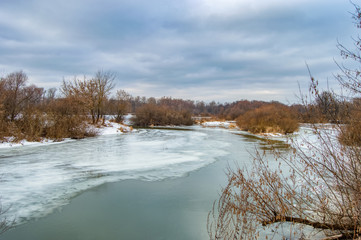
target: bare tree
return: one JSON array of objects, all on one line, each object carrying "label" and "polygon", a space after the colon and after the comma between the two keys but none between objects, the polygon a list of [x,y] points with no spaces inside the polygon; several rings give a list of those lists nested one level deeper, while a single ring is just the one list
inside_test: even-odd
[{"label": "bare tree", "polygon": [[68,98],[72,98],[76,102],[84,107],[88,111],[91,116],[93,123],[98,123],[99,119],[103,117],[104,113],[104,109],[106,101],[111,91],[114,87],[114,80],[116,79],[116,75],[112,72],[108,72],[98,71],[93,78],[88,80],[85,76],[83,79],[74,78],[73,81],[67,81],[63,80],[63,83],[61,89],[62,93]]},{"label": "bare tree", "polygon": [[4,120],[5,115],[4,102],[4,101],[6,97],[5,85],[5,81],[4,79],[0,79],[0,121]]},{"label": "bare tree", "polygon": [[34,85],[26,86],[28,77],[23,71],[19,71],[8,74],[5,78],[1,79],[1,105],[2,103],[4,113],[7,119],[13,122],[17,116],[26,109],[40,103],[42,99],[44,92],[44,88],[39,88]]},{"label": "bare tree", "polygon": [[116,78],[116,74],[112,72],[108,71],[108,72],[103,71],[99,71],[95,74],[95,77],[90,81],[95,83],[97,96],[96,99],[96,118],[95,122],[98,122],[100,118],[103,118],[104,112],[104,105],[111,91],[114,87],[115,86],[114,82]]},{"label": "bare tree", "polygon": [[27,75],[23,72],[21,71],[17,71],[19,72],[14,72],[9,74],[3,79],[5,86],[6,96],[5,103],[6,115],[8,115],[9,116],[11,121],[13,121],[21,109],[21,105],[26,99],[26,97],[23,91],[23,89],[25,86],[28,79]]},{"label": "bare tree", "polygon": [[46,93],[46,100],[49,102],[54,100],[56,96],[57,89],[55,88],[51,88],[47,90]]},{"label": "bare tree", "polygon": [[132,97],[130,94],[123,90],[118,90],[116,94],[115,105],[116,121],[119,122],[120,122],[125,114],[130,111],[131,105],[131,101]]}]

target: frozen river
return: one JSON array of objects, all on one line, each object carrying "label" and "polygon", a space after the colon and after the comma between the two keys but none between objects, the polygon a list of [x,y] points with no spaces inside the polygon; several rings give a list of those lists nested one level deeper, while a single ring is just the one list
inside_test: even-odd
[{"label": "frozen river", "polygon": [[[69,239],[142,239],[146,236],[150,239],[183,239],[207,239],[205,224],[207,215],[221,188],[226,182],[225,170],[228,165],[249,163],[251,159],[247,149],[252,150],[255,144],[259,145],[261,141],[236,134],[230,130],[195,127],[180,130],[162,129],[141,129],[130,134],[102,136],[75,141],[39,146],[28,146],[0,149],[1,202],[4,208],[9,208],[7,215],[15,220],[17,227],[3,235],[4,239],[20,239],[26,235],[26,239]],[[141,229],[148,229],[143,236]],[[92,219],[102,220],[93,222]]]}]

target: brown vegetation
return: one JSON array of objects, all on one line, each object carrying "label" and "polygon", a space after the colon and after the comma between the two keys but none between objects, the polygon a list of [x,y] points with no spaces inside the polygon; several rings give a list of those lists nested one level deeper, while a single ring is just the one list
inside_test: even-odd
[{"label": "brown vegetation", "polygon": [[339,137],[339,141],[343,144],[349,146],[361,146],[361,106],[358,104],[355,105],[359,107],[357,107],[353,106],[353,110],[350,110],[350,114],[348,116],[347,124],[342,125],[340,131]]},{"label": "brown vegetation", "polygon": [[92,124],[98,123],[98,121],[104,117],[105,111],[105,105],[108,99],[110,92],[114,87],[114,83],[113,82],[116,77],[112,72],[108,72],[98,71],[93,78],[89,79],[89,80],[84,77],[84,79],[80,79],[76,78],[72,81],[65,81],[64,79],[61,89],[62,93],[68,98],[71,98],[83,107],[90,115],[92,119]]},{"label": "brown vegetation", "polygon": [[133,122],[135,126],[143,127],[154,126],[179,125],[192,125],[193,121],[191,117],[191,113],[185,110],[176,111],[166,106],[159,106],[149,103],[151,104],[146,104],[141,107],[137,109],[135,118]]},{"label": "brown vegetation", "polygon": [[265,105],[259,108],[249,111],[237,118],[237,124],[242,130],[249,131],[253,133],[278,133],[287,134],[292,133],[298,129],[299,125],[298,121],[297,116],[290,108],[284,105],[278,104],[272,104],[270,105]]},{"label": "brown vegetation", "polygon": [[114,99],[110,99],[109,104],[108,112],[116,116],[114,117],[115,122],[120,122],[123,120],[123,116],[129,112],[130,112],[131,108],[131,101],[132,97],[130,94],[123,90],[118,90],[116,94],[116,98]]},{"label": "brown vegetation", "polygon": [[113,75],[99,71],[91,81],[85,81],[74,80],[74,82],[64,82],[62,89],[65,97],[59,98],[55,98],[56,89],[51,89],[46,91],[33,85],[27,86],[27,76],[24,72],[20,71],[8,74],[6,77],[0,79],[0,141],[7,141],[7,137],[12,137],[11,141],[19,141],[23,139],[31,141],[39,141],[44,138],[59,140],[66,138],[81,138],[96,135],[96,132],[88,127],[88,117],[91,113],[92,123],[96,122],[103,117],[104,107],[110,91],[113,86]]}]

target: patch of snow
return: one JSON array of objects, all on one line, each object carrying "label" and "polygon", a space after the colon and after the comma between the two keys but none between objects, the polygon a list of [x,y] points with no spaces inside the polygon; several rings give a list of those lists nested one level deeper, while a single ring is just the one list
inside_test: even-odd
[{"label": "patch of snow", "polygon": [[236,128],[236,125],[234,121],[209,121],[201,123],[201,126],[206,127],[213,127],[228,128],[226,129],[231,128]]},{"label": "patch of snow", "polygon": [[124,119],[123,123],[126,125],[128,125],[128,126],[133,124],[133,123],[131,119],[136,116],[132,114],[128,114],[123,117]]},{"label": "patch of snow", "polygon": [[287,140],[292,145],[297,146],[305,150],[319,149],[323,148],[328,145],[333,147],[331,149],[340,149],[342,146],[338,140],[339,130],[340,132],[339,126],[332,124],[318,124],[314,126],[310,124],[302,124],[298,132],[294,134],[293,138]]},{"label": "patch of snow", "polygon": [[279,133],[261,133],[263,134],[259,134],[257,135],[268,137],[283,137],[286,135]]},{"label": "patch of snow", "polygon": [[[28,146],[38,146],[46,144],[57,144],[76,140],[69,139],[65,139],[62,141],[56,141],[49,139],[43,139],[39,142],[31,142],[26,140],[22,140],[18,142],[14,142],[15,138],[13,137],[6,137],[3,142],[0,142],[0,149],[15,147]],[[122,124],[111,122],[107,120],[105,122],[105,126],[98,127],[92,126],[94,125],[89,125],[89,128],[99,133],[99,135],[105,135],[120,134],[129,132],[133,131],[133,127]]]},{"label": "patch of snow", "polygon": [[120,134],[133,131],[132,130],[132,127],[126,125],[113,122],[106,121],[105,124],[105,126],[98,129],[99,131],[99,135],[105,135]]},{"label": "patch of snow", "polygon": [[42,139],[41,141],[37,142],[33,142],[25,140],[22,140],[18,142],[13,142],[14,138],[12,137],[7,137],[4,142],[0,142],[0,149],[15,147],[28,146],[40,146],[46,144],[57,144],[65,142],[73,141],[75,141],[69,138],[65,139],[62,141],[56,141],[49,139]]}]

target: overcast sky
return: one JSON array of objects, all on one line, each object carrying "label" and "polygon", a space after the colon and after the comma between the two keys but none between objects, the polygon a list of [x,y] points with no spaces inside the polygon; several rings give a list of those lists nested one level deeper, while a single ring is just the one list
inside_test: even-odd
[{"label": "overcast sky", "polygon": [[353,12],[353,7],[348,0],[188,0],[75,0],[71,1],[49,0],[0,0],[0,74],[3,76],[13,71],[22,70],[29,76],[29,82],[45,88],[59,87],[63,78],[70,79],[76,76],[91,75],[98,70],[113,71],[118,74],[116,88],[125,90],[134,95],[161,97],[166,96],[197,100],[228,102],[243,99],[276,100],[287,103],[296,101],[295,96],[298,92],[298,82],[303,90],[308,88],[309,79],[305,61],[310,66],[312,73],[324,86],[328,79],[330,85],[336,87],[333,75],[339,71],[334,60],[341,61],[337,47],[337,40],[351,46],[351,36],[357,36],[357,31],[349,12]]}]

